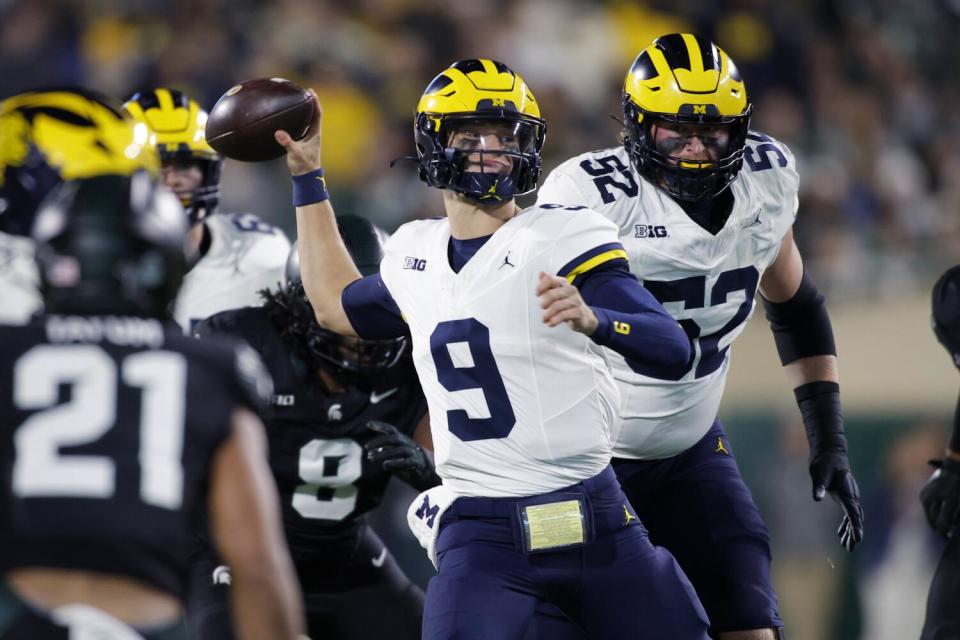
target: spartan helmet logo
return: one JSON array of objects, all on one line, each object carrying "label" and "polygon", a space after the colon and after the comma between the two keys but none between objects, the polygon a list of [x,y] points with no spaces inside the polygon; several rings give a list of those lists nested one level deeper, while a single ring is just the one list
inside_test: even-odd
[{"label": "spartan helmet logo", "polygon": [[342,405],[339,403],[335,403],[328,408],[327,415],[328,422],[341,421],[343,417],[342,410]]},{"label": "spartan helmet logo", "polygon": [[226,565],[218,565],[212,573],[212,584],[217,585],[231,585],[232,579],[230,568]]}]

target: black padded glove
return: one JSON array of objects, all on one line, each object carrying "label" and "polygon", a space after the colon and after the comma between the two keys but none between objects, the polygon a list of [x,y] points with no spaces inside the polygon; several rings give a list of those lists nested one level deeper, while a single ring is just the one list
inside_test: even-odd
[{"label": "black padded glove", "polygon": [[864,533],[864,517],[857,483],[851,471],[847,455],[847,443],[843,430],[842,414],[840,409],[839,386],[831,382],[813,382],[798,387],[795,391],[810,446],[809,469],[812,482],[814,500],[820,502],[828,492],[842,507],[844,514],[837,532],[842,546],[848,551],[852,551],[857,544],[862,541]]},{"label": "black padded glove", "polygon": [[419,491],[424,491],[440,484],[440,479],[437,475],[430,457],[423,448],[391,424],[375,420],[367,422],[367,427],[380,434],[364,444],[368,460],[380,464],[383,469],[398,476]]},{"label": "black padded glove", "polygon": [[952,458],[946,458],[942,460],[930,461],[930,465],[937,467],[920,492],[920,499],[928,522],[931,528],[945,538],[951,537],[960,523],[960,461]]}]

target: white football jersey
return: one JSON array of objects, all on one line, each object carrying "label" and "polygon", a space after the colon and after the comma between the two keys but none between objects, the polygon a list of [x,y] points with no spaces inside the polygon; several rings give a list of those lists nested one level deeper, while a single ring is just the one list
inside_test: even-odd
[{"label": "white football jersey", "polygon": [[218,214],[206,217],[202,223],[207,225],[211,239],[208,251],[186,275],[175,303],[174,318],[185,332],[192,333],[199,322],[218,312],[239,307],[263,305],[258,290],[275,287],[284,281],[286,262],[291,246],[283,231],[264,222],[252,214]]},{"label": "white football jersey", "polygon": [[502,225],[457,274],[447,260],[451,226],[445,218],[405,223],[388,241],[380,275],[411,329],[414,360],[429,407],[436,465],[445,485],[459,495],[497,497],[543,494],[594,476],[604,469],[611,457],[611,429],[618,404],[618,394],[601,347],[566,326],[545,326],[536,290],[539,273],[566,275],[580,265],[582,271],[624,254],[614,226],[600,215],[583,209],[531,207]]},{"label": "white football jersey", "polygon": [[742,170],[730,187],[734,197],[734,207],[724,227],[714,236],[694,222],[669,195],[638,175],[632,168],[627,152],[621,147],[587,153],[568,160],[550,174],[538,192],[538,204],[584,205],[599,212],[618,225],[620,238],[628,254],[631,272],[653,293],[693,339],[695,350],[692,362],[683,371],[634,370],[616,353],[608,352],[621,395],[620,419],[615,430],[615,457],[653,459],[675,455],[701,440],[716,418],[730,360],[729,346],[740,334],[753,311],[760,277],[777,256],[782,240],[796,219],[798,180],[794,159],[786,146],[763,134],[749,133]]},{"label": "white football jersey", "polygon": [[34,243],[30,238],[0,233],[0,325],[25,325],[33,314],[42,309],[43,303],[39,291],[39,280],[36,265],[34,261]]}]

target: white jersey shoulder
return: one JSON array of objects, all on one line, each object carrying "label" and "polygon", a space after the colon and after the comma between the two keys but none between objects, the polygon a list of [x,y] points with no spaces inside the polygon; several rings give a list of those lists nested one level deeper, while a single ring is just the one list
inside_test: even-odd
[{"label": "white jersey shoulder", "polygon": [[276,288],[284,279],[285,266],[291,245],[283,231],[252,214],[218,214],[207,217],[203,222],[210,233],[210,245],[208,251],[186,275],[175,305],[175,319],[185,332],[192,332],[200,321],[220,311],[247,306],[258,306],[263,304],[258,292],[266,288]]},{"label": "white jersey shoulder", "polygon": [[410,327],[415,364],[428,401],[437,467],[445,485],[461,496],[518,496],[545,493],[596,475],[610,462],[610,431],[618,402],[617,392],[601,347],[565,326],[546,327],[535,291],[540,271],[566,275],[611,258],[620,250],[615,226],[595,212],[579,207],[535,207],[525,210],[496,231],[457,274],[448,261],[450,228],[446,219],[418,221],[403,225],[388,241],[380,274]]},{"label": "white jersey shoulder", "polygon": [[568,160],[549,175],[538,195],[538,203],[581,204],[597,210],[617,225],[633,273],[684,327],[694,344],[694,358],[683,371],[633,370],[616,354],[609,354],[623,397],[616,456],[636,458],[657,458],[673,455],[696,443],[710,427],[716,416],[729,364],[729,348],[753,312],[759,279],[777,257],[782,241],[794,222],[798,206],[797,193],[799,181],[793,155],[785,145],[761,133],[749,132],[743,166],[730,188],[734,198],[732,210],[723,228],[713,235],[695,223],[669,195],[639,175],[633,168],[623,147],[591,152]]},{"label": "white jersey shoulder", "polygon": [[34,313],[41,310],[43,305],[39,290],[39,280],[34,255],[34,243],[30,238],[0,233],[0,325],[25,325]]}]

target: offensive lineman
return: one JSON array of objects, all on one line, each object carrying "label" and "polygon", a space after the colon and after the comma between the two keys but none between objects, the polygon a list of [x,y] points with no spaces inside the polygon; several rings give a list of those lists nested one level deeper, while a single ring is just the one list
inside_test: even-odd
[{"label": "offensive lineman", "polygon": [[634,638],[706,638],[707,621],[688,582],[668,553],[652,546],[609,469],[610,435],[618,398],[599,345],[605,344],[649,365],[678,366],[689,358],[688,342],[679,327],[628,273],[614,226],[583,207],[540,206],[520,211],[513,197],[535,189],[545,131],[535,99],[522,79],[502,63],[484,59],[458,61],[430,82],[418,106],[415,127],[421,179],[442,190],[448,218],[406,223],[389,240],[379,276],[361,277],[341,242],[320,169],[319,103],[312,135],[298,143],[279,130],[275,139],[285,147],[293,179],[303,281],[320,324],[338,332],[377,340],[411,333],[414,359],[429,405],[438,472],[444,484],[418,497],[407,516],[427,530],[421,540],[440,569],[427,588],[423,638],[521,638],[539,601],[553,602],[597,637],[620,637],[628,628]]},{"label": "offensive lineman", "polygon": [[690,359],[679,367],[637,366],[612,353],[613,370],[623,397],[613,465],[627,495],[656,543],[669,548],[692,581],[710,617],[712,633],[725,640],[760,640],[777,637],[781,623],[770,578],[769,535],[738,469],[717,413],[729,364],[729,348],[750,317],[759,287],[781,359],[801,410],[810,445],[810,473],[817,502],[828,493],[840,502],[844,515],[838,533],[848,552],[863,538],[863,518],[858,489],[848,463],[840,403],[834,340],[823,299],[805,270],[790,229],[796,214],[798,178],[792,154],[781,142],[748,129],[751,109],[744,84],[730,56],[711,42],[687,33],[661,36],[639,54],[626,76],[623,99],[626,128],[623,146],[579,155],[553,170],[538,193],[538,201],[590,206],[614,222],[629,256],[631,271],[683,326],[694,348]]},{"label": "offensive lineman", "polygon": [[69,637],[120,640],[185,638],[181,613],[187,574],[184,551],[198,515],[208,510],[217,547],[235,568],[234,616],[245,637],[295,639],[303,629],[302,613],[290,560],[282,541],[276,495],[265,460],[263,427],[255,412],[272,386],[254,352],[230,342],[202,344],[164,326],[185,267],[183,211],[174,197],[143,171],[130,176],[106,175],[61,184],[46,200],[37,217],[34,234],[45,313],[26,326],[6,328],[0,336],[0,411],[8,427],[0,440],[0,505],[0,638],[11,640],[57,640]]},{"label": "offensive lineman", "polygon": [[151,132],[151,142],[159,154],[164,182],[181,200],[189,220],[188,251],[193,258],[176,303],[174,318],[186,333],[194,334],[198,322],[222,310],[262,304],[258,291],[273,287],[283,281],[285,261],[291,245],[282,230],[266,223],[253,214],[228,214],[216,212],[219,196],[219,182],[223,159],[207,143],[204,136],[207,114],[197,103],[178,90],[158,87],[150,91],[139,92],[130,97],[123,107],[137,119],[145,123]]},{"label": "offensive lineman", "polygon": [[[403,338],[368,340],[340,336],[318,326],[300,280],[296,245],[287,262],[287,282],[277,291],[265,292],[265,305],[222,312],[209,318],[198,326],[201,339],[221,334],[243,339],[258,352],[275,382],[275,392],[265,416],[269,445],[271,470],[280,493],[285,532],[303,593],[309,632],[315,638],[362,640],[369,638],[420,639],[424,594],[402,574],[393,557],[366,521],[366,513],[379,504],[391,475],[396,474],[421,492],[440,483],[429,457],[414,441],[429,437],[425,402]],[[192,567],[200,592],[192,595],[190,617],[196,636],[205,640],[232,639],[226,605],[228,588],[224,580],[210,581],[219,563],[210,551]],[[365,219],[345,215],[336,220],[352,257],[362,274],[377,273],[383,254],[380,231]]]}]

